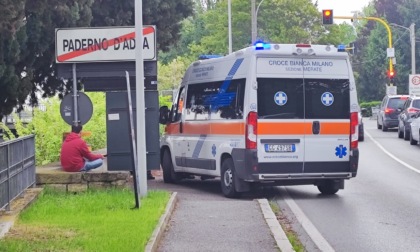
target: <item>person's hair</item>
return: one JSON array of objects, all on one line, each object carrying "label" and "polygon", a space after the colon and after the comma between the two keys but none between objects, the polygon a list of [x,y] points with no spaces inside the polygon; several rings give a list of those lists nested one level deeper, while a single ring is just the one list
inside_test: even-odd
[{"label": "person's hair", "polygon": [[82,130],[83,126],[82,128],[82,125],[76,124],[74,125],[72,125],[72,132],[79,134]]}]

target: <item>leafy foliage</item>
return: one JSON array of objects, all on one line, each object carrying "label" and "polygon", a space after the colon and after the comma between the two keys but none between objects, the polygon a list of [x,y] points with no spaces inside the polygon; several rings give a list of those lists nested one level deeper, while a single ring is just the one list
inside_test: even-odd
[{"label": "leafy foliage", "polygon": [[[42,165],[57,161],[59,160],[61,147],[63,139],[64,133],[71,131],[71,127],[65,123],[60,114],[60,101],[57,96],[42,102],[46,109],[45,111],[35,108],[33,118],[31,122],[25,125],[17,117],[16,120],[15,127],[19,136],[34,134],[35,136],[36,162],[37,165]],[[106,132],[105,97],[104,93],[98,92],[96,93],[87,93],[93,103],[94,111],[92,117],[86,125],[84,125],[82,132],[91,132],[90,136],[85,137],[86,142],[90,145],[93,150],[104,148],[106,145]]]}]

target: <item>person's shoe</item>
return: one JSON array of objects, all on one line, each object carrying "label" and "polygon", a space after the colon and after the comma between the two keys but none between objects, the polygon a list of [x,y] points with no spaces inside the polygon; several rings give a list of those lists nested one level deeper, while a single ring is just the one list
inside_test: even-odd
[{"label": "person's shoe", "polygon": [[151,173],[151,171],[147,171],[147,180],[154,180],[155,178]]}]

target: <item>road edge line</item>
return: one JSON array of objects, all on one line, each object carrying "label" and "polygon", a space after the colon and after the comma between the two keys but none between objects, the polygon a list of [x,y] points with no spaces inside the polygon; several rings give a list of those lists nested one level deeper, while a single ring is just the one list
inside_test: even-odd
[{"label": "road edge line", "polygon": [[321,251],[326,252],[332,252],[336,251],[333,248],[312,223],[306,216],[300,208],[296,203],[291,197],[286,188],[285,189],[285,194],[283,198],[285,202],[289,207],[302,227],[303,227],[306,232],[315,244]]}]

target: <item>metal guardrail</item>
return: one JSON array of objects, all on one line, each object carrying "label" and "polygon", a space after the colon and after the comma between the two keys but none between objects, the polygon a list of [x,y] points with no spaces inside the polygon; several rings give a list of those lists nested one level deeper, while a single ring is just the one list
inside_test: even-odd
[{"label": "metal guardrail", "polygon": [[36,181],[35,156],[35,139],[34,135],[30,135],[13,140],[0,143],[0,210],[3,209],[10,211],[10,202],[19,196],[28,188],[35,185]]}]

